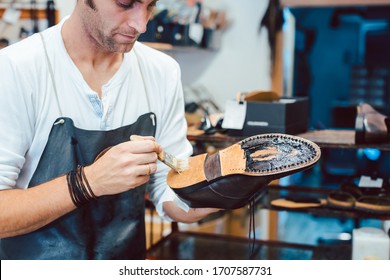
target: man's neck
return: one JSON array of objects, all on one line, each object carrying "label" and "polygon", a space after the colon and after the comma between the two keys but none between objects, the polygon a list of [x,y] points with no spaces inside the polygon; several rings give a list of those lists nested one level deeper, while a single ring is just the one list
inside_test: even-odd
[{"label": "man's neck", "polygon": [[[101,95],[101,86],[108,82],[120,67],[123,60],[123,54],[119,53],[114,53],[104,50],[91,39],[86,39],[88,38],[81,26],[82,26],[75,16],[71,16],[64,24],[62,28],[61,33],[65,47],[70,57],[83,76],[85,80],[94,91],[98,92],[99,96]],[[81,40],[78,38],[86,38]]]},{"label": "man's neck", "polygon": [[[82,28],[81,22],[78,22],[77,17],[71,16],[64,24],[61,32],[65,47],[68,53],[76,64],[81,63],[86,63],[94,67],[104,67],[109,68],[123,61],[123,54],[119,53],[113,53],[103,49],[100,45],[97,45],[96,41],[89,37]],[[80,40],[79,38],[85,38]]]}]

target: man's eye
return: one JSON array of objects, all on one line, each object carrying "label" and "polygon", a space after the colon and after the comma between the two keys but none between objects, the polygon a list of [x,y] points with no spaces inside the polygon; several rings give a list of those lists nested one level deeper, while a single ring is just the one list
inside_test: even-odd
[{"label": "man's eye", "polygon": [[149,8],[153,8],[156,7],[157,3],[157,0],[156,1],[152,1],[149,5]]},{"label": "man's eye", "polygon": [[[138,2],[142,3],[141,1],[137,0],[117,0],[117,5],[122,8],[125,9],[129,9],[133,8],[135,3]],[[153,0],[148,6],[149,9],[153,9],[155,7],[158,0]]]},{"label": "man's eye", "polygon": [[136,1],[127,1],[123,0],[119,0],[117,1],[118,5],[119,6],[126,9],[131,8],[132,8],[135,2]]}]

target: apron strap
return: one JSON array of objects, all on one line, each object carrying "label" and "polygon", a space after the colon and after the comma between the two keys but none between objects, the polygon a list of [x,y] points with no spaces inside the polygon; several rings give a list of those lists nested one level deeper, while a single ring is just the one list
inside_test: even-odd
[{"label": "apron strap", "polygon": [[142,69],[143,69],[141,65],[140,58],[136,50],[134,48],[133,50],[134,52],[136,57],[139,69],[141,76],[142,82],[144,86],[145,92],[146,102],[147,100],[147,105],[149,112],[154,112],[151,109],[151,104],[150,99],[148,93],[147,87],[145,81],[144,74]]},{"label": "apron strap", "polygon": [[42,41],[45,53],[46,60],[49,70],[50,75],[52,82],[54,91],[58,106],[59,111],[61,116],[63,116],[63,115],[58,97],[58,93],[57,88],[55,82],[53,69],[51,64],[50,61],[49,57],[45,40],[43,35],[41,31],[40,34],[39,32]]}]

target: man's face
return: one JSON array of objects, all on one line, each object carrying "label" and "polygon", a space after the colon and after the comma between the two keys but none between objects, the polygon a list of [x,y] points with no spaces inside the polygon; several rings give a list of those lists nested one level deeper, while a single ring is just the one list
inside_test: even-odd
[{"label": "man's face", "polygon": [[130,51],[141,33],[146,32],[146,25],[158,0],[83,0],[78,3],[81,10],[81,17],[83,28],[92,41],[99,47],[107,51],[123,53]]}]

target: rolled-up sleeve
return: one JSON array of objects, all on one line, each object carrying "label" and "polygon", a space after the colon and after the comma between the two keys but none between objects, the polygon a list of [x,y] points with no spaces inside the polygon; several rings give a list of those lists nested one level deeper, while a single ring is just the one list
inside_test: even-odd
[{"label": "rolled-up sleeve", "polygon": [[0,190],[15,188],[21,170],[25,162],[25,155],[31,142],[34,123],[31,115],[33,112],[31,102],[31,87],[26,86],[26,82],[12,63],[8,56],[1,52],[0,57],[0,111],[1,141],[0,150]]},{"label": "rolled-up sleeve", "polygon": [[[157,140],[166,152],[171,154],[180,159],[186,159],[194,153],[192,146],[187,138],[187,123],[185,117],[183,91],[181,81],[181,74],[178,64],[174,63],[172,71],[169,74],[166,90],[168,94],[168,97],[164,106],[165,109],[162,115],[162,119],[157,121],[157,126],[160,126],[158,131]],[[189,207],[177,197],[173,190],[168,187],[166,182],[166,178],[169,168],[158,161],[157,171],[152,177],[148,188],[149,198],[154,204],[159,215],[165,219],[170,220],[166,215],[163,210],[162,204],[166,201],[173,201],[183,210],[188,211]]]}]

